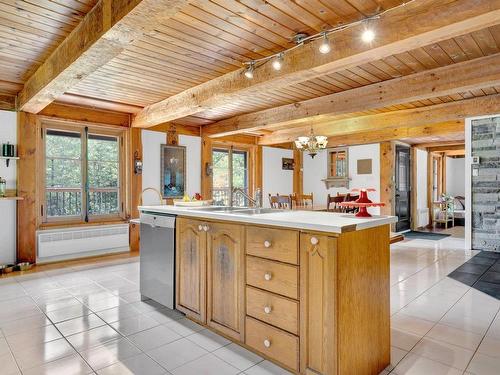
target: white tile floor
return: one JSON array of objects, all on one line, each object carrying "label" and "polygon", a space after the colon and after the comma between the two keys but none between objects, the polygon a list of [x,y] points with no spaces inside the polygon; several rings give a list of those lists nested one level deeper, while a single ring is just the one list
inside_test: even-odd
[{"label": "white tile floor", "polygon": [[[171,311],[158,305],[141,302],[138,291],[139,271],[137,259],[128,259],[105,264],[50,271],[0,280],[0,374],[141,374],[206,375],[243,374],[252,375],[289,374],[288,372]],[[396,244],[391,247],[391,286],[392,364],[382,374],[411,375],[469,374],[484,375],[500,374],[500,301],[446,277],[447,274],[471,257],[474,253],[463,250],[464,244],[461,238],[449,237],[439,241],[413,240]]]}]

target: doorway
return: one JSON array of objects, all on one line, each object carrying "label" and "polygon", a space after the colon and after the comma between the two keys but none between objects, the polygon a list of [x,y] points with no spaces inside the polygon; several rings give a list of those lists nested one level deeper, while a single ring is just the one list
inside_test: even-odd
[{"label": "doorway", "polygon": [[230,206],[231,202],[235,206],[248,206],[247,199],[241,194],[234,194],[234,189],[241,189],[244,193],[249,194],[249,179],[248,166],[249,155],[248,151],[230,147],[214,147],[212,151],[213,174],[212,175],[212,197],[214,205]]},{"label": "doorway", "polygon": [[411,186],[410,175],[411,171],[410,158],[410,149],[408,146],[396,145],[395,160],[395,214],[398,218],[398,222],[396,224],[396,232],[406,231],[411,229]]}]

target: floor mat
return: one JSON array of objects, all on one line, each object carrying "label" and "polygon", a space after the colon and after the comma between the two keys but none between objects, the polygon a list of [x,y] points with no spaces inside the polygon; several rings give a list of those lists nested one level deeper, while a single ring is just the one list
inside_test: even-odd
[{"label": "floor mat", "polygon": [[461,282],[500,300],[500,253],[486,251],[482,251],[476,255],[448,275],[448,277]]},{"label": "floor mat", "polygon": [[403,234],[405,238],[406,239],[413,239],[434,240],[440,240],[442,239],[450,236],[450,234],[444,234],[428,232],[412,231],[404,233]]}]

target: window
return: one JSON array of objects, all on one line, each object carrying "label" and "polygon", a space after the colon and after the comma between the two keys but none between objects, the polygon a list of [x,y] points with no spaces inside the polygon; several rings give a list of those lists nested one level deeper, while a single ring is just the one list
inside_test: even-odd
[{"label": "window", "polygon": [[238,150],[230,148],[226,149],[220,148],[214,148],[212,152],[213,174],[213,196],[214,204],[219,205],[230,205],[232,200],[234,206],[248,206],[249,203],[242,194],[233,194],[233,190],[237,188],[242,190],[247,194],[249,193],[248,164],[248,152],[243,150]]},{"label": "window", "polygon": [[107,130],[74,126],[44,125],[42,136],[45,153],[44,163],[45,185],[45,203],[42,207],[42,214],[44,221],[92,221],[93,219],[119,217],[123,214],[122,193],[122,148],[123,143],[121,131]]}]

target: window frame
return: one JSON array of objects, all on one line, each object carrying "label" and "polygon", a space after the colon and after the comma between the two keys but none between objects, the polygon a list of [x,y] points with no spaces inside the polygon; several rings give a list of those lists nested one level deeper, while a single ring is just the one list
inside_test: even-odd
[{"label": "window frame", "polygon": [[[128,129],[123,128],[86,123],[75,123],[44,120],[41,123],[40,143],[39,177],[42,184],[39,192],[40,206],[40,223],[47,225],[80,224],[95,223],[122,220],[126,220],[127,199],[125,186],[126,184],[126,130]],[[47,190],[46,175],[46,143],[47,130],[63,131],[77,133],[81,135],[82,158],[81,162],[82,166],[82,182],[81,215],[73,216],[47,217],[47,203],[46,194]],[[88,211],[88,195],[90,188],[87,183],[88,172],[87,145],[86,128],[88,134],[116,137],[119,143],[119,160],[118,203],[118,213],[114,214],[98,215],[87,215]]]},{"label": "window frame", "polygon": [[[214,143],[211,148],[211,152],[210,159],[212,160],[214,151],[224,152],[228,152],[228,170],[230,182],[229,191],[229,198],[230,206],[234,198],[233,190],[234,186],[233,175],[233,153],[244,153],[246,161],[246,189],[248,195],[252,196],[254,191],[252,173],[253,169],[252,154],[252,148],[247,146],[238,144],[234,144]],[[214,173],[210,176],[211,182],[211,195],[210,199],[213,199],[214,193],[215,188],[213,184]]]}]

